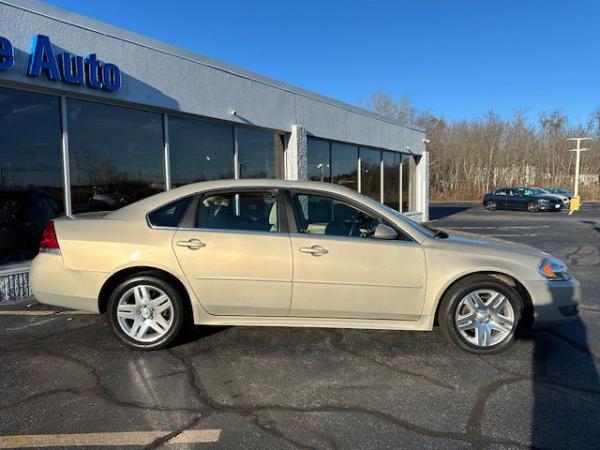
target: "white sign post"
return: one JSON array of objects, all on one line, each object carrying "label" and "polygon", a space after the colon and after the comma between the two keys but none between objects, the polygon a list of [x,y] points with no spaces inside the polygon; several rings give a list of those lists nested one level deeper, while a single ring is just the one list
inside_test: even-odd
[{"label": "white sign post", "polygon": [[577,145],[575,149],[569,150],[572,152],[576,152],[575,182],[574,187],[574,196],[569,204],[571,205],[569,215],[571,215],[574,211],[579,209],[580,203],[580,199],[578,190],[579,188],[580,157],[582,151],[589,151],[589,148],[581,148],[581,141],[590,140],[592,138],[581,137],[576,138],[570,138],[566,140],[571,141],[576,141]]}]

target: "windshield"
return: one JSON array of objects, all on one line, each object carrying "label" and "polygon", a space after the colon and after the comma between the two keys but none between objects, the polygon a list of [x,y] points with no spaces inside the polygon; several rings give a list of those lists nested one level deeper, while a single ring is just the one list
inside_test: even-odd
[{"label": "windshield", "polygon": [[376,202],[369,197],[369,201],[375,202],[378,208],[382,208],[395,217],[396,217],[415,230],[426,235],[428,237],[434,237],[438,231],[431,227],[420,224],[412,220],[398,211],[384,204]]}]

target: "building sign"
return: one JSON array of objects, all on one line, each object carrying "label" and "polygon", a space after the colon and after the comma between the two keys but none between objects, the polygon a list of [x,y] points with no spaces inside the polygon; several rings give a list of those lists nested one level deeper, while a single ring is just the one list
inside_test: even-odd
[{"label": "building sign", "polygon": [[6,70],[11,69],[14,65],[14,50],[10,41],[5,38],[0,36],[0,70]]},{"label": "building sign", "polygon": [[[61,53],[56,57],[49,37],[42,35],[36,35],[33,39],[31,52],[27,69],[27,75],[31,77],[39,77],[44,76],[52,81],[60,81],[70,84],[87,86],[93,89],[101,89],[111,92],[117,92],[121,86],[121,76],[119,68],[115,65],[101,62],[94,53],[83,57],[67,52]],[[0,36],[0,70],[8,70],[14,68],[14,48],[9,40]]]}]

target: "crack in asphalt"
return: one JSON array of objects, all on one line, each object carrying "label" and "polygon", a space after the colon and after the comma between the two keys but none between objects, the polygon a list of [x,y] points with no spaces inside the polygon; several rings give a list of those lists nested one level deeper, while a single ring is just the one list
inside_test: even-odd
[{"label": "crack in asphalt", "polygon": [[424,380],[439,387],[449,390],[455,390],[456,387],[427,375],[405,369],[402,369],[395,366],[386,361],[380,359],[375,356],[366,355],[357,351],[351,350],[344,346],[343,345],[344,337],[339,330],[331,330],[337,337],[337,339],[329,341],[330,345],[337,350],[345,353],[356,358],[363,359],[373,362],[395,373],[415,377],[421,380]]},{"label": "crack in asphalt", "polygon": [[[239,415],[243,417],[251,416],[255,417],[256,413],[264,411],[273,412],[320,413],[351,413],[367,415],[393,424],[411,432],[427,437],[460,441],[477,445],[487,445],[496,444],[509,445],[521,448],[529,447],[513,440],[505,439],[489,438],[480,434],[474,434],[434,430],[410,422],[378,410],[356,405],[344,405],[328,404],[309,407],[284,406],[274,404],[252,405],[232,405],[221,403],[212,398],[199,379],[192,361],[186,356],[171,349],[171,354],[180,360],[188,372],[188,378],[193,391],[198,395],[202,401],[206,402],[217,412],[226,412]],[[297,447],[297,442],[280,432],[275,433],[272,428],[267,428],[257,420],[257,425],[266,432],[278,438],[284,439],[289,443]],[[303,448],[308,446],[300,446]]]},{"label": "crack in asphalt", "polygon": [[163,445],[168,443],[169,441],[178,436],[184,432],[195,427],[199,423],[203,416],[199,415],[194,418],[183,426],[174,431],[156,439],[151,443],[142,448],[145,450],[150,450],[162,447]]},{"label": "crack in asphalt", "polygon": [[[541,370],[536,373],[516,374],[497,365],[483,357],[478,357],[495,369],[510,376],[479,387],[476,399],[468,418],[465,432],[440,431],[421,426],[379,410],[357,405],[327,404],[307,407],[287,406],[275,404],[263,404],[233,405],[220,402],[213,398],[199,377],[195,366],[189,356],[180,351],[169,349],[168,353],[183,365],[181,369],[154,378],[165,377],[180,374],[185,375],[189,386],[202,407],[166,407],[151,403],[120,400],[115,394],[102,380],[102,376],[91,362],[45,347],[45,352],[54,357],[80,366],[93,377],[94,386],[87,388],[60,388],[38,393],[7,405],[2,406],[0,410],[6,410],[28,402],[63,393],[75,395],[91,395],[99,397],[116,406],[123,407],[130,407],[159,412],[179,412],[195,414],[194,418],[173,432],[158,439],[145,448],[151,449],[158,448],[179,434],[198,425],[215,413],[230,413],[249,420],[259,428],[273,437],[284,441],[296,448],[314,448],[289,436],[277,424],[275,419],[265,419],[260,417],[260,413],[286,412],[291,413],[348,413],[365,415],[382,420],[409,431],[426,437],[461,441],[480,448],[495,444],[515,446],[521,448],[529,448],[524,444],[515,440],[494,438],[483,435],[481,431],[485,416],[485,407],[490,397],[502,387],[525,381],[529,381],[579,393],[599,395],[600,389],[585,388],[557,382],[547,377],[545,360]],[[387,364],[380,359],[349,350],[343,344],[344,336],[336,332],[337,338],[330,340],[331,347],[357,358],[362,358],[394,372],[410,375],[446,389],[455,389],[455,387],[417,373],[407,372]],[[596,355],[577,343],[555,331],[549,330],[547,334],[564,342],[586,355],[599,359]],[[304,427],[309,430],[317,440],[322,441],[328,438],[327,445],[334,449],[337,445],[335,439],[321,432]],[[193,357],[215,350],[216,346],[196,352]],[[73,333],[81,329],[95,324],[68,331]],[[542,353],[550,355],[551,349]]]}]

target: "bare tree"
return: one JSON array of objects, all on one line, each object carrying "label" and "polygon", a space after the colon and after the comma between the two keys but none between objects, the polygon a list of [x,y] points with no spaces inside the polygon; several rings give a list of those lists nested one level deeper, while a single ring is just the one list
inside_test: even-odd
[{"label": "bare tree", "polygon": [[485,192],[499,187],[513,185],[550,186],[560,186],[568,188],[572,187],[573,159],[566,138],[570,136],[595,134],[596,140],[590,143],[592,150],[585,155],[582,167],[582,195],[588,199],[600,199],[600,105],[593,110],[589,122],[584,125],[570,123],[567,116],[558,109],[540,115],[538,125],[529,123],[526,111],[516,111],[508,120],[491,111],[481,118],[449,122],[428,112],[417,110],[407,96],[396,100],[384,92],[375,92],[368,103],[370,109],[390,118],[415,124],[425,128],[429,139],[428,149],[430,153],[430,191],[433,199],[477,199]]}]

